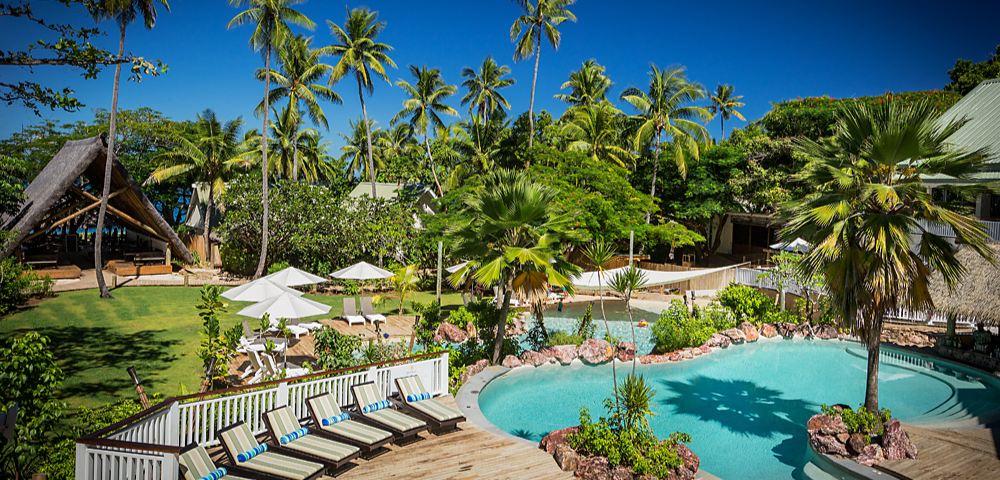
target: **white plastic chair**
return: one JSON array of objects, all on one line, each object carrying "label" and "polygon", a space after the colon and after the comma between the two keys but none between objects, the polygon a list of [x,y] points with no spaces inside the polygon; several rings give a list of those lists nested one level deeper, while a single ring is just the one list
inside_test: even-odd
[{"label": "white plastic chair", "polygon": [[343,318],[347,321],[348,325],[352,325],[359,324],[363,326],[365,323],[365,317],[357,314],[355,301],[353,297],[343,299]]}]

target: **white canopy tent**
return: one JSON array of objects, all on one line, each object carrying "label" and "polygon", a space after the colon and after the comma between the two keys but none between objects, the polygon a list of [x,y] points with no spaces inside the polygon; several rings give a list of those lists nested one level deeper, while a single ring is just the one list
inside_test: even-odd
[{"label": "white canopy tent", "polygon": [[[679,272],[652,271],[652,270],[639,269],[645,276],[646,282],[645,287],[651,287],[678,283],[703,276],[713,274],[736,266],[729,266],[719,268]],[[603,274],[597,271],[587,272],[571,279],[573,285],[579,288],[596,289],[599,287],[599,280],[602,287],[607,288],[610,279],[628,267],[621,267],[603,271]]]}]

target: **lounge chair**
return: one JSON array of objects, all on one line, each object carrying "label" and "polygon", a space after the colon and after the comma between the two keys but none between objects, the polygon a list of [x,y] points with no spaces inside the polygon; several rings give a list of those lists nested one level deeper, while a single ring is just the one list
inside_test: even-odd
[{"label": "lounge chair", "polygon": [[263,412],[263,420],[274,445],[278,447],[279,451],[288,450],[314,457],[317,461],[325,464],[332,471],[357,458],[360,454],[359,448],[322,437],[316,428],[303,428],[288,405]]},{"label": "lounge chair", "polygon": [[365,323],[365,317],[357,314],[355,301],[353,297],[343,299],[343,317],[348,324],[349,325],[359,324],[363,326]]},{"label": "lounge chair", "polygon": [[431,430],[443,430],[449,428],[455,428],[457,424],[467,419],[460,412],[431,397],[421,380],[419,376],[414,375],[395,379],[400,401],[399,405],[402,410],[416,418],[422,419],[429,425]]},{"label": "lounge chair", "polygon": [[259,355],[257,351],[247,351],[250,363],[250,366],[240,378],[243,379],[250,375],[255,375],[246,383],[251,384],[258,383],[266,379],[265,375],[265,368],[264,368]]},{"label": "lounge chair", "polygon": [[268,444],[260,445],[246,424],[241,421],[217,432],[217,435],[231,464],[241,468],[268,475],[295,480],[308,480],[317,479],[325,474],[326,468],[323,464],[310,460],[303,455],[294,453],[279,453],[268,450]]},{"label": "lounge chair", "polygon": [[392,433],[397,443],[416,435],[427,428],[426,422],[402,413],[394,409],[394,403],[386,398],[378,390],[372,381],[351,386],[351,390],[358,413],[356,418],[361,422]]},{"label": "lounge chair", "polygon": [[180,472],[185,480],[199,480],[217,471],[218,479],[223,480],[240,480],[263,479],[264,477],[250,470],[230,465],[222,466],[225,470],[221,471],[211,459],[204,447],[200,446],[196,443],[192,443],[180,451],[179,462]]},{"label": "lounge chair", "polygon": [[[250,327],[247,320],[243,320],[242,324],[244,331],[244,335],[240,340],[240,346],[237,347],[237,352],[244,353],[251,351],[264,352],[264,345],[268,339],[261,334],[254,332]],[[282,351],[286,348],[286,343],[284,339],[271,339],[275,344],[276,351]]]},{"label": "lounge chair", "polygon": [[[314,425],[320,428],[322,432],[338,440],[355,446],[361,449],[366,456],[393,441],[393,434],[351,419],[349,413],[345,419],[334,396],[330,393],[325,393],[305,399]],[[335,421],[333,417],[340,417]]]},{"label": "lounge chair", "polygon": [[311,373],[309,370],[287,362],[284,363],[284,368],[278,368],[278,367],[273,357],[265,354],[261,358],[263,364],[266,377],[279,377],[283,369],[285,372],[285,378],[292,378],[307,375]]},{"label": "lounge chair", "polygon": [[370,321],[373,325],[377,322],[381,322],[385,323],[387,318],[382,315],[374,313],[374,310],[372,305],[371,298],[367,297],[361,298],[361,306],[362,314],[366,320]]}]

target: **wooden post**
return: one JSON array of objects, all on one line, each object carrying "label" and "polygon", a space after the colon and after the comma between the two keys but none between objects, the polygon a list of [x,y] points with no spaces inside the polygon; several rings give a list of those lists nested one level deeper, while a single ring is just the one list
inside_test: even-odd
[{"label": "wooden post", "polygon": [[630,230],[630,237],[629,258],[629,266],[631,267],[633,263],[634,238],[634,230]]},{"label": "wooden post", "polygon": [[439,240],[438,245],[438,250],[437,273],[437,285],[436,292],[438,305],[442,304],[441,303],[441,295],[442,273],[443,251],[443,242]]}]

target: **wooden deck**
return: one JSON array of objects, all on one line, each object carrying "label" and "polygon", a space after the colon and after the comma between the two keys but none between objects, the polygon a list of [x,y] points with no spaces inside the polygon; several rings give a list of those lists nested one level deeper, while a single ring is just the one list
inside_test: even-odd
[{"label": "wooden deck", "polygon": [[908,460],[888,461],[877,464],[876,468],[905,479],[918,480],[944,480],[948,479],[983,480],[994,480],[1000,478],[1000,432],[995,429],[949,430],[929,430],[905,424],[905,429],[918,450],[918,460]]}]

